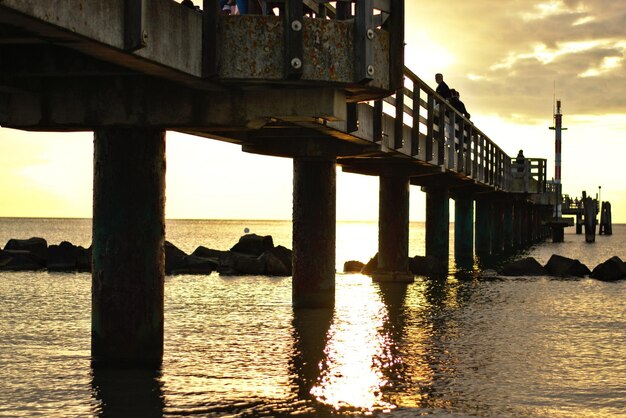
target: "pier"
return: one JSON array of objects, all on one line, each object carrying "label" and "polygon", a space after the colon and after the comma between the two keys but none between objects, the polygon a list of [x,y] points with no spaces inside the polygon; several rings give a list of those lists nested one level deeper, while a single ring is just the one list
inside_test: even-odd
[{"label": "pier", "polygon": [[336,8],[325,1],[284,0],[280,15],[221,16],[217,0],[205,0],[201,12],[169,0],[86,2],[43,2],[32,0],[3,0],[0,4],[0,126],[30,131],[94,131],[94,182],[92,320],[92,356],[95,365],[158,365],[162,359],[163,327],[165,164],[165,131],[176,131],[239,145],[246,152],[293,159],[293,305],[296,309],[334,306],[336,169],[380,178],[378,267],[373,280],[408,282],[414,280],[408,269],[409,192],[412,185],[426,192],[426,254],[447,263],[450,198],[455,204],[455,257],[460,265],[472,265],[474,255],[501,254],[544,239],[551,233],[546,223],[553,215],[553,203],[548,196],[546,159],[530,157],[518,163],[404,65],[404,2],[400,0],[339,1]]}]

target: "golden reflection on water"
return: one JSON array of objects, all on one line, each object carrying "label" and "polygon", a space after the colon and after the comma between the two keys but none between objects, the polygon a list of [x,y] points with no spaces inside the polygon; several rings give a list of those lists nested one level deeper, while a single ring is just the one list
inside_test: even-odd
[{"label": "golden reflection on water", "polygon": [[317,383],[310,391],[316,400],[337,410],[353,409],[369,411],[376,409],[392,409],[394,405],[383,400],[382,389],[388,382],[382,370],[395,360],[387,358],[389,338],[381,333],[387,314],[386,307],[373,287],[356,285],[358,281],[364,280],[364,276],[352,275],[341,278],[347,281],[354,280],[356,284],[340,287],[342,294],[338,294],[335,319],[328,332],[328,337],[323,359],[320,365],[320,376]]}]

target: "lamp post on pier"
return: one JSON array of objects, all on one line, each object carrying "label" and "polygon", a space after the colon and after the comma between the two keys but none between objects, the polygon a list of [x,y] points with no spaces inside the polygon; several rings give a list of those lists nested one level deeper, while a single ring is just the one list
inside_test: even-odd
[{"label": "lamp post on pier", "polygon": [[552,238],[553,242],[564,242],[564,228],[570,224],[571,219],[564,219],[562,216],[562,197],[561,174],[561,131],[568,129],[562,127],[561,100],[556,100],[556,111],[554,115],[554,126],[548,129],[555,131],[555,179],[554,183],[555,189],[555,201],[553,217],[552,221],[550,223],[552,230]]}]

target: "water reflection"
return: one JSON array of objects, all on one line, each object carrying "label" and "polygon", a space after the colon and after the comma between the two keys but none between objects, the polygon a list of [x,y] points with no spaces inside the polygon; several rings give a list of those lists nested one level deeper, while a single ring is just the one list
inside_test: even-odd
[{"label": "water reflection", "polygon": [[99,405],[95,413],[100,417],[158,417],[163,415],[164,405],[160,370],[106,369],[92,368],[92,395]]},{"label": "water reflection", "polygon": [[320,365],[324,363],[326,343],[329,330],[334,313],[333,309],[296,309],[293,313],[292,327],[293,349],[290,367],[292,386],[299,401],[304,402],[310,413],[313,407],[320,413],[318,406],[314,404],[314,396],[310,393],[320,377]]},{"label": "water reflection", "polygon": [[[383,399],[383,388],[389,383],[384,369],[389,368],[393,361],[389,356],[390,337],[383,332],[385,319],[388,315],[387,309],[373,286],[360,286],[356,283],[341,287],[342,295],[338,295],[335,317],[328,331],[328,340],[320,366],[320,377],[310,392],[317,401],[338,411],[360,411],[389,410],[394,406]],[[355,275],[352,280],[363,280],[361,276]]]}]

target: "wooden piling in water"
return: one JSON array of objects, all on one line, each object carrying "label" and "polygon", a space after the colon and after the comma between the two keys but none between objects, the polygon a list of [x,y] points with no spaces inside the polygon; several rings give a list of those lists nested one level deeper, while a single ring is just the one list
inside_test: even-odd
[{"label": "wooden piling in water", "polygon": [[584,214],[585,234],[585,238],[586,242],[590,243],[595,242],[595,226],[596,208],[596,204],[594,200],[590,197],[586,197],[584,201]]},{"label": "wooden piling in water", "polygon": [[600,221],[599,232],[600,235],[612,235],[611,205],[610,202],[602,202],[601,207]]}]

